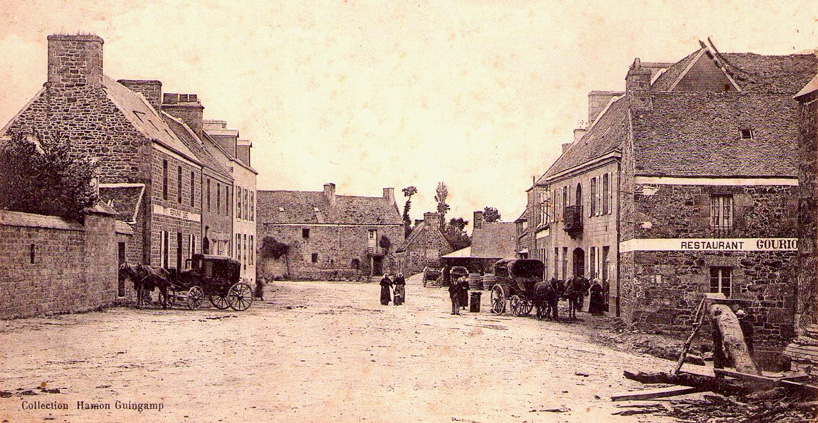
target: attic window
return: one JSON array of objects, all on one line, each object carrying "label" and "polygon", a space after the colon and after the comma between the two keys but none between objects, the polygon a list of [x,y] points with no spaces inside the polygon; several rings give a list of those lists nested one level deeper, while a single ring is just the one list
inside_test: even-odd
[{"label": "attic window", "polygon": [[740,138],[743,139],[753,139],[753,132],[751,129],[745,128],[744,129],[740,129]]},{"label": "attic window", "polygon": [[318,213],[319,212],[320,212],[319,208],[315,207],[314,208],[314,212]]},{"label": "attic window", "polygon": [[284,207],[280,207],[278,208],[279,212],[283,212],[285,211]]},{"label": "attic window", "polygon": [[302,228],[302,238],[307,239],[309,238],[310,234],[310,229],[308,228]]}]

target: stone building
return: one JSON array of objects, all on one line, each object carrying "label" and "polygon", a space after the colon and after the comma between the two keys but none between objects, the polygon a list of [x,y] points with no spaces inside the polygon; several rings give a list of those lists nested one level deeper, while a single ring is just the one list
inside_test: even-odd
[{"label": "stone building", "polygon": [[256,276],[256,254],[257,250],[256,239],[256,179],[258,172],[251,167],[251,153],[252,143],[248,140],[240,139],[239,130],[227,129],[227,122],[222,120],[204,120],[203,125],[203,141],[206,148],[222,165],[228,168],[233,180],[232,194],[227,196],[232,203],[227,205],[232,211],[232,239],[225,254],[230,255],[241,262],[241,276],[251,282],[255,282]]},{"label": "stone building", "polygon": [[421,273],[425,267],[441,268],[442,264],[440,257],[453,251],[453,247],[440,228],[440,213],[428,212],[424,214],[424,219],[416,225],[410,234],[396,251],[398,270],[406,275]]},{"label": "stone building", "polygon": [[694,308],[706,293],[719,292],[736,301],[752,316],[760,344],[755,350],[762,361],[773,361],[793,334],[795,298],[797,227],[797,103],[791,98],[815,74],[815,55],[771,56],[718,52],[712,44],[701,43],[702,47],[677,63],[644,63],[636,59],[627,73],[625,92],[592,92],[589,99],[589,127],[575,132],[575,139],[528,192],[529,252],[548,266],[548,273],[562,278],[580,273],[607,282],[607,311],[641,327],[689,328]]},{"label": "stone building", "polygon": [[354,279],[362,276],[381,275],[385,272],[393,273],[397,270],[393,252],[404,240],[403,220],[395,202],[394,188],[384,188],[382,197],[368,197],[336,195],[334,183],[327,183],[323,191],[258,191],[258,203],[257,236],[263,241],[267,236],[289,246],[289,251],[283,259],[275,260],[259,256],[259,277],[273,278],[282,276],[297,279],[327,280]]},{"label": "stone building", "polygon": [[818,75],[794,97],[799,103],[799,119],[801,134],[799,141],[798,158],[799,197],[798,231],[799,273],[796,295],[795,326],[797,337],[784,351],[797,369],[812,373],[813,378],[818,376],[814,369],[818,361],[818,283],[818,258],[816,254],[816,238],[818,238],[818,185],[816,181],[818,170],[818,122]]},{"label": "stone building", "polygon": [[123,209],[118,209],[133,225],[133,239],[126,247],[125,255],[128,260],[170,267],[176,266],[194,250],[199,250],[199,235],[201,231],[201,186],[202,164],[169,126],[158,110],[146,98],[103,74],[103,39],[94,35],[49,35],[48,40],[48,64],[47,83],[2,130],[3,135],[13,131],[36,132],[45,136],[65,136],[71,139],[74,148],[96,158],[99,165],[100,194],[103,199],[118,200]]},{"label": "stone building", "polygon": [[[473,227],[470,246],[442,256],[441,260],[448,269],[454,266],[465,266],[469,271],[482,274],[487,273],[492,273],[494,264],[501,259],[512,259],[517,257],[516,251],[517,243],[517,224],[513,222],[484,222],[484,211],[475,211],[473,215]],[[448,284],[448,270],[444,270],[444,282]]]}]

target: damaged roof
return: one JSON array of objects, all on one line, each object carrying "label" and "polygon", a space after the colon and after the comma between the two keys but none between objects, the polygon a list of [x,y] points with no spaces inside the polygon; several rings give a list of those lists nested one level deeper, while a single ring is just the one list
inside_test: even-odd
[{"label": "damaged roof", "polygon": [[257,195],[257,213],[259,222],[266,224],[314,224],[403,225],[403,220],[395,204],[382,197],[370,197],[335,195],[335,205],[331,206],[327,196],[321,191],[272,191],[258,190]]}]

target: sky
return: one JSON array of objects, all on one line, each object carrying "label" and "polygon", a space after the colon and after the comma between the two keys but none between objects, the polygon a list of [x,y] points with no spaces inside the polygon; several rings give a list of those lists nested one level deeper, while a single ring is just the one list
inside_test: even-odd
[{"label": "sky", "polygon": [[198,93],[206,119],[222,119],[253,143],[252,164],[258,172],[257,189],[322,190],[324,183],[335,182],[338,195],[380,196],[384,187],[395,187],[397,202],[403,204],[402,188],[412,185],[419,189],[412,201],[411,218],[422,218],[422,212],[435,210],[434,190],[441,180],[448,185],[451,209],[446,218],[461,217],[471,221],[473,211],[489,206],[498,208],[504,221],[514,221],[525,208],[525,191],[559,155],[562,143],[570,142],[578,122],[587,119],[587,92],[594,90],[624,90],[625,75],[632,60],[675,62],[698,48],[698,41],[710,37],[720,51],[783,54],[811,52],[818,46],[818,3],[814,1],[542,1],[307,1],[133,1],[0,0],[0,127],[6,124],[46,82],[48,34],[95,33],[104,39],[104,73],[115,79],[159,79],[165,92]]}]

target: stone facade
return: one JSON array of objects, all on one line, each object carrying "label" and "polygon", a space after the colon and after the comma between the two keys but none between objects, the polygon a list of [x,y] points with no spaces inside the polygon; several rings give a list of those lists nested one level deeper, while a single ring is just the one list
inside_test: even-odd
[{"label": "stone facade", "polygon": [[119,292],[117,281],[117,241],[126,239],[127,235],[117,235],[115,228],[115,219],[109,214],[91,213],[82,224],[55,217],[4,211],[0,211],[0,291],[0,315],[3,319],[86,311],[112,305],[120,298],[131,294],[127,286],[125,292]]},{"label": "stone facade", "polygon": [[803,332],[808,325],[818,325],[818,255],[816,248],[816,239],[818,239],[818,184],[816,180],[818,173],[818,135],[816,118],[818,118],[818,82],[813,78],[812,85],[802,92],[797,98],[801,104],[799,110],[799,119],[801,136],[799,140],[799,173],[798,208],[799,268],[804,270],[799,273],[798,294],[798,302],[796,312],[796,322],[799,332]]},{"label": "stone facade", "polygon": [[455,250],[439,228],[440,215],[436,213],[424,213],[424,220],[414,228],[404,243],[398,249],[396,253],[398,271],[410,275],[422,272],[427,267],[442,268],[440,257]]}]

